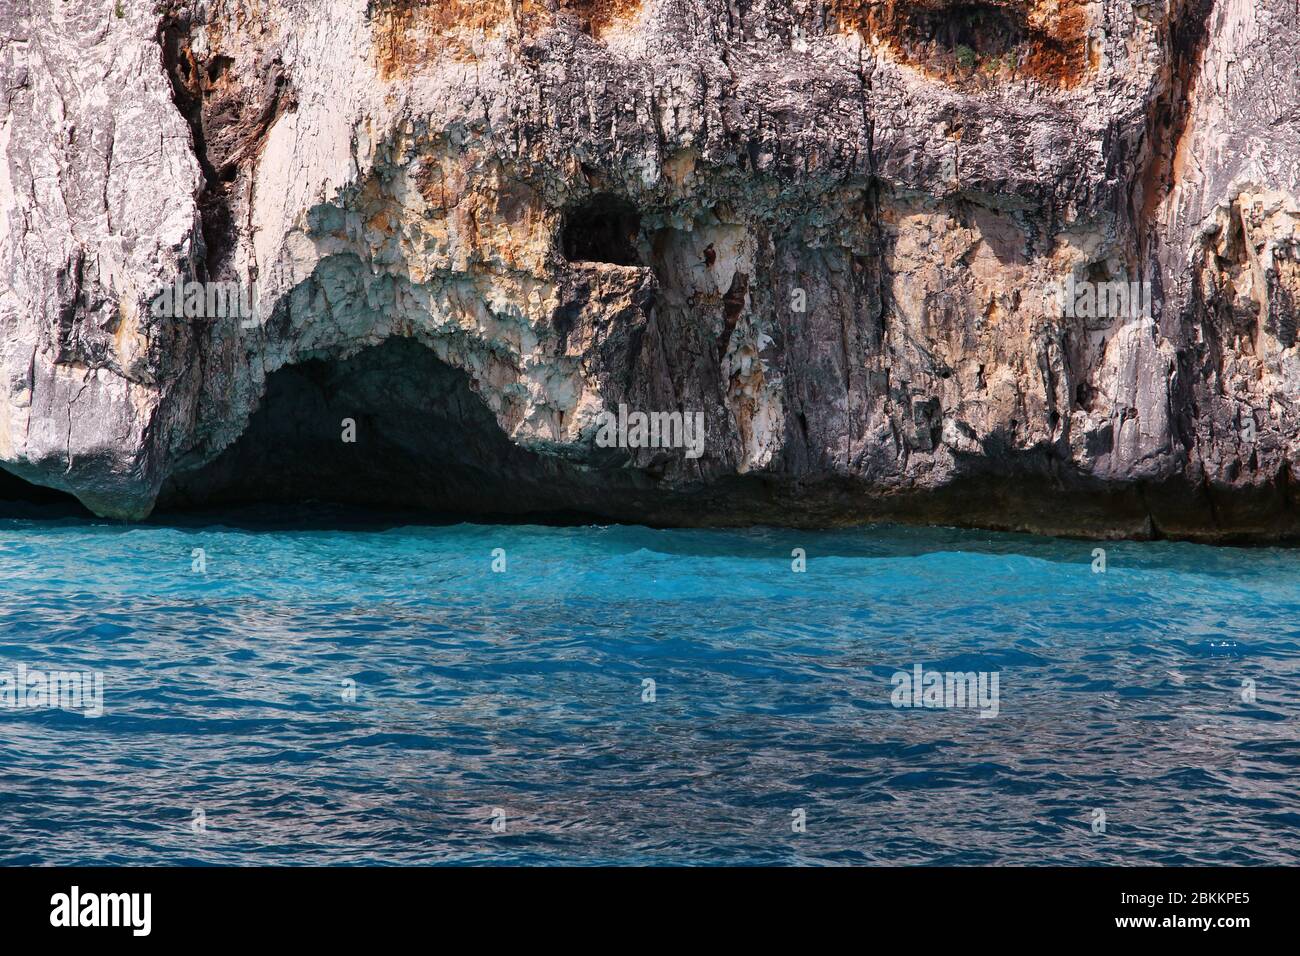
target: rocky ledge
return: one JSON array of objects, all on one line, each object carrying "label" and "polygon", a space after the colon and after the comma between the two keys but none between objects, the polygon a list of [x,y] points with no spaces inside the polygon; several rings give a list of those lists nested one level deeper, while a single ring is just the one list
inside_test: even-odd
[{"label": "rocky ledge", "polygon": [[[1095,536],[1266,542],[1300,536],[1294,469],[1300,464],[1300,230],[1300,7],[1292,0],[748,0],[0,0],[0,495],[57,488],[99,515],[138,520],[154,511],[237,501],[322,499],[477,514],[575,514],[645,523],[830,525],[896,520]],[[703,416],[703,446],[684,448],[679,424]]]}]

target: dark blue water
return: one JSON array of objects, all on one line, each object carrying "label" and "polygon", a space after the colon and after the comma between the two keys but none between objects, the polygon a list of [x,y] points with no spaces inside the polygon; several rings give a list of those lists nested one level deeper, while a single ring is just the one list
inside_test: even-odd
[{"label": "dark blue water", "polygon": [[[103,716],[39,707],[0,709],[0,863],[684,863],[779,864],[1300,863],[1300,553],[1162,544],[1108,544],[1106,573],[1092,573],[1094,544],[968,532],[875,529],[827,533],[516,527],[257,526],[241,516],[229,526],[131,527],[85,521],[0,520],[0,669],[95,670],[104,676]],[[895,708],[891,674],[922,667],[999,675],[999,714],[983,719],[975,708]],[[792,572],[793,548],[807,550],[807,572]],[[193,549],[206,551],[206,574],[193,573]],[[491,570],[495,548],[505,549],[506,571]]]}]

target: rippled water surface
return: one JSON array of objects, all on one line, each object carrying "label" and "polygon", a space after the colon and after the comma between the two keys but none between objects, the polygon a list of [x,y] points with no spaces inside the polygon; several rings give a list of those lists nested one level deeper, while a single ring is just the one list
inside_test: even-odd
[{"label": "rippled water surface", "polygon": [[[283,516],[275,526],[240,512],[212,524],[125,526],[79,520],[0,520],[0,667],[103,672],[103,716],[40,708],[0,709],[0,862],[7,863],[1137,863],[1300,864],[1300,553],[1162,544],[1108,544],[1106,573],[1092,573],[1094,544],[971,532],[871,529],[829,533],[341,524],[329,515]],[[895,709],[891,675],[921,664],[928,670],[998,673],[999,715],[983,720],[975,709]],[[807,573],[792,572],[794,548],[807,551]],[[206,575],[192,572],[195,548],[206,552]],[[492,571],[495,548],[504,549],[506,571]],[[505,832],[493,832],[494,810],[504,810]],[[792,830],[802,808],[807,832]]]}]

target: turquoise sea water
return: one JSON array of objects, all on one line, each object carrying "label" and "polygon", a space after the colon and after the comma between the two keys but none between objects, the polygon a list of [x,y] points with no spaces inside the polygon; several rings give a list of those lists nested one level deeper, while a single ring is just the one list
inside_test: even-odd
[{"label": "turquoise sea water", "polygon": [[[882,528],[835,532],[650,530],[646,528],[359,524],[328,513],[242,513],[178,525],[127,526],[83,520],[0,520],[0,670],[85,670],[103,674],[103,716],[42,707],[0,708],[0,863],[689,863],[778,864],[1300,863],[1300,552],[1134,543],[1106,545],[1106,573],[1093,573],[1093,543],[983,533]],[[975,708],[895,708],[892,674],[930,669],[999,675],[998,716],[984,719]],[[791,570],[795,548],[807,552],[807,572]],[[194,549],[203,549],[207,573],[194,573]],[[492,571],[496,548],[504,549],[505,571]]]}]

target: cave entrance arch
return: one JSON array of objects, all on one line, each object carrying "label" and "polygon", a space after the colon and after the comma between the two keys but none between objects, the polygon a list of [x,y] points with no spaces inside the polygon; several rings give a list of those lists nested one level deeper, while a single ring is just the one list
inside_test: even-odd
[{"label": "cave entrance arch", "polygon": [[[562,462],[530,452],[511,442],[471,385],[467,373],[440,360],[432,350],[412,339],[392,338],[344,359],[314,359],[282,368],[268,376],[265,395],[240,438],[208,465],[172,476],[160,495],[159,511],[182,511],[202,507],[267,503],[326,503],[372,508],[416,510],[454,516],[502,516],[566,511],[578,498],[565,493],[572,484]],[[344,441],[345,419],[355,423],[353,441]]]},{"label": "cave entrance arch", "polygon": [[90,512],[70,493],[28,481],[0,466],[0,517],[59,517],[68,515],[80,517],[89,516]]}]

